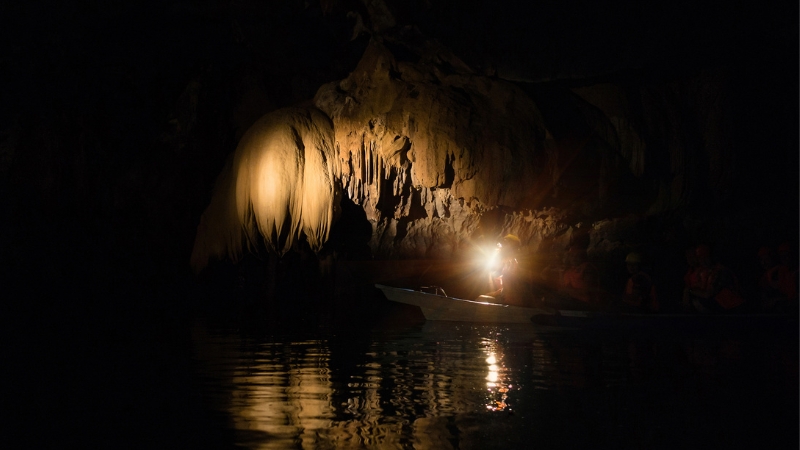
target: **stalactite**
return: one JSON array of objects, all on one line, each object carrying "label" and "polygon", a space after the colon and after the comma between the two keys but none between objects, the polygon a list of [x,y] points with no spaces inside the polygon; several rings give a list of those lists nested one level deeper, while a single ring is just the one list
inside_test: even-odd
[{"label": "stalactite", "polygon": [[242,138],[235,152],[232,163],[224,169],[218,180],[211,203],[204,213],[195,241],[191,263],[195,271],[202,270],[212,257],[238,259],[246,246],[253,248],[262,242],[271,250],[281,255],[288,251],[299,236],[304,235],[310,247],[316,251],[327,241],[333,219],[341,166],[333,151],[333,130],[329,119],[316,108],[286,108],[266,115],[252,126]]}]

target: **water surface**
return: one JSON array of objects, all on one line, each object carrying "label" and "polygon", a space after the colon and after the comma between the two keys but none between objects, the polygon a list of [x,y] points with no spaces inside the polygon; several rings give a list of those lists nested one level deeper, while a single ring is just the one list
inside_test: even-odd
[{"label": "water surface", "polygon": [[194,327],[193,338],[202,394],[206,405],[224,414],[238,446],[256,449],[287,449],[367,448],[386,449],[644,448],[747,448],[751,447],[798,448],[797,338],[768,331],[681,335],[546,329],[531,325],[501,326],[435,322],[380,330],[319,330],[277,335],[252,335],[229,329],[212,327],[199,320]]}]

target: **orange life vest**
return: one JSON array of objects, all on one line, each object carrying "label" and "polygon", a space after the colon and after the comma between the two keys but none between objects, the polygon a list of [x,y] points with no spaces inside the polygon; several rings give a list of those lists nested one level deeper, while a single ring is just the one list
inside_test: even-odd
[{"label": "orange life vest", "polygon": [[575,290],[575,297],[579,300],[588,303],[594,303],[598,301],[597,295],[593,291],[597,284],[595,280],[597,272],[596,268],[590,262],[586,262],[576,266],[571,267],[564,272],[563,279],[563,286],[571,288]]}]

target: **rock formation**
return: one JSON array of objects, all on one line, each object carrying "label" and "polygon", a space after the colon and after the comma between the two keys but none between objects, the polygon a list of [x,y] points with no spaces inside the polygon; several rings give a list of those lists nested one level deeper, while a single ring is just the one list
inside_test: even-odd
[{"label": "rock formation", "polygon": [[339,206],[338,162],[332,151],[332,129],[329,119],[314,108],[286,108],[266,115],[254,124],[242,138],[232,158],[219,176],[211,202],[201,218],[192,255],[192,266],[196,272],[206,266],[210,257],[238,259],[244,249],[254,250],[264,245],[267,249],[280,255],[286,253],[298,238],[304,237],[312,250],[319,250],[326,241]]},{"label": "rock formation", "polygon": [[423,40],[408,28],[403,40],[372,41],[358,66],[346,79],[323,86],[315,96],[315,105],[330,116],[334,125],[335,146],[342,165],[342,183],[346,195],[365,210],[374,230],[371,246],[377,255],[404,257],[452,257],[463,244],[478,232],[484,212],[497,208],[529,212],[501,228],[524,228],[535,215],[531,210],[547,196],[551,177],[545,146],[546,131],[538,108],[528,95],[515,85],[476,74],[445,49]]},{"label": "rock formation", "polygon": [[[743,150],[734,141],[736,122],[730,114],[735,92],[726,69],[696,70],[662,77],[644,73],[637,77],[538,82],[500,80],[497,72],[473,69],[439,42],[423,35],[415,26],[398,26],[387,19],[372,24],[369,41],[358,64],[346,78],[321,85],[312,104],[329,117],[332,127],[317,145],[324,149],[326,176],[338,183],[344,201],[359,208],[370,231],[370,256],[383,259],[414,258],[443,259],[460,258],[510,232],[521,238],[523,256],[554,261],[573,242],[588,247],[590,258],[615,258],[633,249],[655,248],[680,234],[682,241],[704,239],[711,235],[735,241],[739,232],[715,219],[736,205],[742,189],[736,182]],[[255,152],[245,136],[229,171],[234,180],[221,176],[212,204],[203,217],[193,259],[196,268],[210,256],[238,257],[243,239],[252,247],[263,236],[266,246],[282,254],[295,240],[304,236],[314,250],[321,250],[333,225],[328,215],[304,212],[287,196],[265,200],[252,182],[279,178],[252,172],[241,164],[259,157]],[[237,197],[237,221],[245,227],[244,238],[233,232],[235,220],[224,225],[227,234],[209,230],[211,217],[233,218],[231,205],[223,207],[220,198],[229,198]],[[287,166],[289,186],[306,183],[301,172]],[[326,202],[337,194],[325,180]],[[204,248],[201,236],[214,236]],[[256,214],[256,204],[271,205]],[[307,208],[321,212],[321,202]],[[330,242],[328,249],[337,250],[337,242]],[[283,113],[273,113],[273,124]],[[276,167],[277,159],[263,166]],[[254,214],[244,212],[251,203]]]},{"label": "rock formation", "polygon": [[[362,208],[373,232],[369,244],[374,258],[455,258],[508,232],[520,236],[526,254],[561,250],[577,239],[600,255],[624,251],[642,243],[623,232],[649,216],[688,212],[700,205],[723,204],[731,198],[737,153],[730,151],[730,121],[725,115],[727,104],[725,77],[715,72],[673,81],[630,84],[605,82],[571,89],[558,84],[516,84],[476,73],[444,47],[409,27],[371,39],[360,62],[347,78],[321,86],[312,102],[333,122],[315,111],[307,125],[298,125],[297,109],[274,113],[259,121],[241,141],[231,167],[225,169],[199,230],[192,263],[199,268],[209,255],[237,257],[243,238],[252,248],[262,235],[267,246],[282,255],[302,235],[318,251],[329,234],[335,195],[334,180],[339,181],[343,196]],[[314,123],[312,153],[306,153],[305,170],[301,166],[304,146],[292,141],[293,132]],[[325,174],[318,186],[309,186],[317,172]],[[236,197],[236,208],[222,200]],[[236,223],[244,226],[243,236],[236,233]],[[211,217],[226,218],[214,226]],[[325,158],[313,162],[311,154]]]},{"label": "rock formation", "polygon": [[[246,0],[150,8],[124,4],[88,9],[63,2],[48,8],[49,22],[30,4],[13,15],[23,33],[14,33],[2,62],[3,112],[0,116],[0,241],[9,279],[38,280],[42,254],[52,255],[47,273],[62,273],[61,280],[107,280],[105,286],[137,287],[172,279],[185,271],[194,239],[205,243],[194,252],[195,267],[210,258],[235,259],[246,245],[273,246],[277,254],[298,242],[324,241],[327,218],[321,209],[307,240],[301,216],[281,221],[295,207],[271,208],[276,217],[259,217],[251,196],[250,216],[218,198],[236,199],[234,158],[221,176],[227,157],[259,116],[314,99],[330,120],[330,168],[342,189],[342,220],[332,224],[327,245],[344,258],[460,257],[461,251],[510,231],[520,236],[526,255],[558,254],[569,242],[584,242],[595,262],[642,245],[670,250],[702,239],[729,248],[746,265],[760,245],[774,245],[797,236],[797,21],[782,3],[758,8],[735,4],[721,16],[716,7],[699,8],[688,14],[680,4],[634,9],[590,3],[564,11],[562,5],[497,1],[477,5],[460,1],[340,0],[266,3]],[[339,245],[349,229],[357,230],[356,246]]]}]

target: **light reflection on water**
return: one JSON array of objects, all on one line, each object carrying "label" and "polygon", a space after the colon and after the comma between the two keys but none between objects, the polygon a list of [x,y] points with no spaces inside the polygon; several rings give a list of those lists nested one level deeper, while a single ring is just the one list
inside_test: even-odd
[{"label": "light reflection on water", "polygon": [[490,400],[486,405],[487,409],[493,411],[502,411],[510,408],[506,402],[509,390],[513,385],[508,385],[508,377],[502,361],[502,351],[498,346],[496,342],[490,339],[484,338],[482,343],[484,346],[484,352],[488,355],[485,361],[488,365],[488,373],[486,376],[486,385],[490,396]]},{"label": "light reflection on water", "polygon": [[[420,328],[342,335],[331,333],[304,338],[288,337],[253,338],[222,330],[210,331],[198,323],[193,336],[207,399],[218,410],[227,413],[240,445],[253,449],[382,448],[446,449],[451,448],[527,448],[533,440],[548,448],[617,443],[622,447],[689,445],[704,441],[725,445],[700,423],[731,428],[723,436],[733,445],[772,430],[796,440],[797,432],[782,429],[796,417],[796,347],[770,339],[754,348],[747,339],[685,337],[663,340],[606,335],[598,336],[535,332],[531,326],[511,327],[429,323]],[[707,418],[724,410],[729,415],[772,425],[751,436],[749,429],[736,429],[742,423]],[[743,398],[738,391],[744,387],[756,391]],[[767,376],[744,379],[742,373]],[[764,406],[752,410],[751,399]],[[762,368],[742,371],[758,363]],[[675,431],[682,431],[685,436],[676,438]],[[763,353],[764,346],[775,351]]]}]

